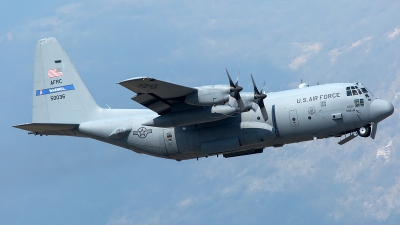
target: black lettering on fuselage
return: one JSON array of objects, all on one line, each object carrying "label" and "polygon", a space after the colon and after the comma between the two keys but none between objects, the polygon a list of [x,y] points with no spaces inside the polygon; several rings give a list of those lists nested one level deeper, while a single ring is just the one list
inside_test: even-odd
[{"label": "black lettering on fuselage", "polygon": [[340,97],[340,93],[333,93],[329,94],[325,94],[317,96],[312,96],[304,98],[299,98],[297,99],[297,103],[302,103],[311,102],[319,100],[325,100],[334,98],[338,98]]}]

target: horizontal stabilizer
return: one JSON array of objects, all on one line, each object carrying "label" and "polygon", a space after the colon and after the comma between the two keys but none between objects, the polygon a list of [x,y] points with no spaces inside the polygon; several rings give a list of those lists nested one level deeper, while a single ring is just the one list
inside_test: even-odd
[{"label": "horizontal stabilizer", "polygon": [[28,124],[24,124],[13,126],[13,127],[28,131],[29,131],[30,134],[49,135],[59,135],[78,136],[82,136],[77,130],[76,128],[78,128],[79,124],[65,124],[45,123],[26,123]]}]

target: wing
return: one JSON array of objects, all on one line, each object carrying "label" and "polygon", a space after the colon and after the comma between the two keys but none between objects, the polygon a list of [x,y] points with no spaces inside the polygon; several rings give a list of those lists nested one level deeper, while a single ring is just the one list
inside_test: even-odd
[{"label": "wing", "polygon": [[197,89],[183,86],[162,81],[153,78],[141,77],[133,78],[117,83],[124,87],[138,94],[131,99],[150,109],[156,112],[161,115],[173,111],[178,111],[191,109],[199,107],[185,104],[184,100],[186,96],[197,91]]}]

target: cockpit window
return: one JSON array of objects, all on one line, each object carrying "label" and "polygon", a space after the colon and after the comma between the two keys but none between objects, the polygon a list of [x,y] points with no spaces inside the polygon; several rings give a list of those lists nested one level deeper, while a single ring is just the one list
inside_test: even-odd
[{"label": "cockpit window", "polygon": [[368,91],[367,92],[366,88],[361,88],[361,89],[363,93],[367,93]]},{"label": "cockpit window", "polygon": [[[350,87],[346,87],[346,92],[347,96],[361,95],[365,94],[366,98],[368,98],[369,102],[370,97],[368,93],[370,93],[366,88],[362,87],[359,88],[358,86],[348,86]],[[361,101],[360,104],[361,106]]]}]

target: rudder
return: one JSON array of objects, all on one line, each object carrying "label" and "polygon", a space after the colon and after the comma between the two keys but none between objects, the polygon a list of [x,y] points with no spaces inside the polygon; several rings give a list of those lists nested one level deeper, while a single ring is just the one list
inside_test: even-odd
[{"label": "rudder", "polygon": [[38,41],[35,53],[34,76],[33,110],[32,123],[70,123],[78,124],[85,121],[93,120],[102,109],[97,104],[66,54],[55,38],[46,38]]}]

